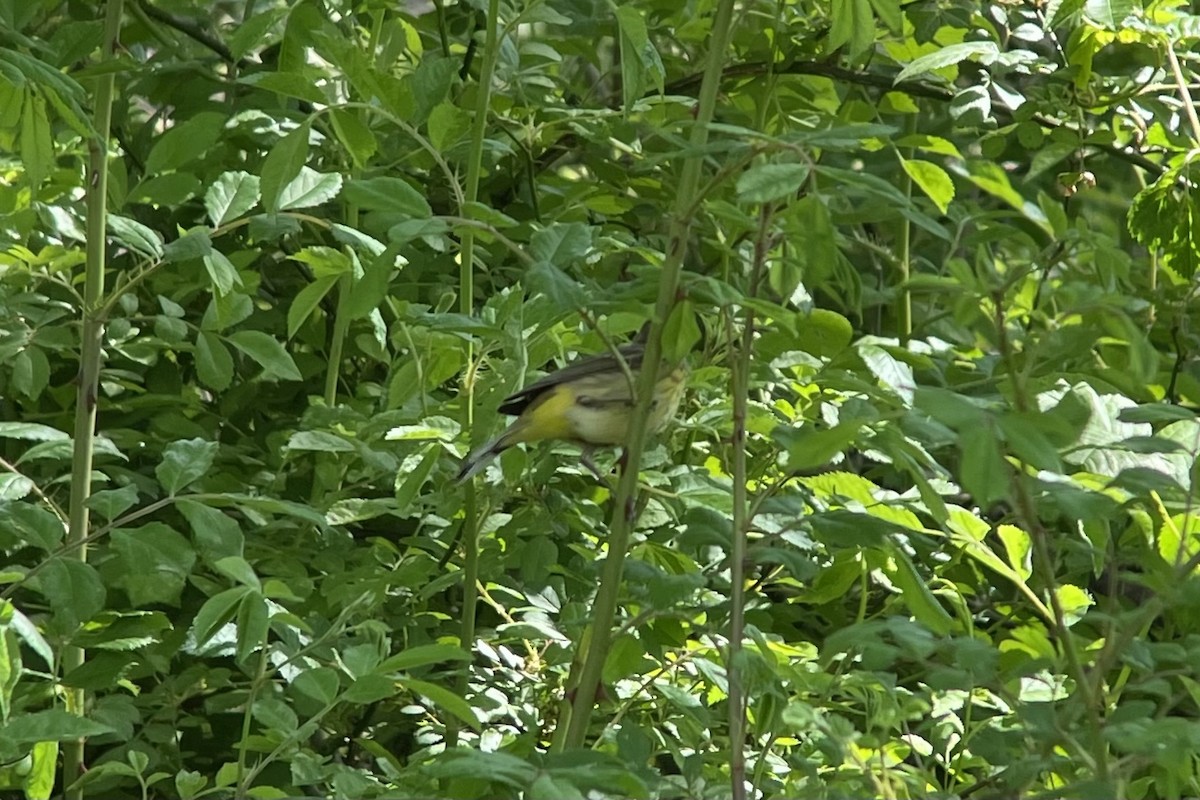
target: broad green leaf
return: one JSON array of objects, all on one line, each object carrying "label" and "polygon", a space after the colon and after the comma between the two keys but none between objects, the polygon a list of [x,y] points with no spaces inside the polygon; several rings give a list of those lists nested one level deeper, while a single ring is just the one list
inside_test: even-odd
[{"label": "broad green leaf", "polygon": [[312,79],[297,72],[281,71],[261,71],[239,77],[237,82],[315,104],[322,104],[328,101],[319,86],[315,85]]},{"label": "broad green leaf", "polygon": [[439,685],[416,679],[406,677],[400,679],[399,683],[407,689],[428,699],[435,705],[451,714],[467,724],[474,731],[480,730],[480,725],[474,709],[466,700],[454,692]]},{"label": "broad green leaf", "polygon": [[654,86],[661,94],[664,90],[665,69],[658,52],[650,38],[643,12],[633,5],[614,3],[612,7],[618,24],[622,83],[623,110],[626,115],[630,114],[649,86]]},{"label": "broad green leaf", "polygon": [[242,284],[242,280],[235,267],[225,254],[215,249],[204,255],[202,260],[212,282],[214,288],[219,295],[228,295],[234,286]]},{"label": "broad green leaf", "polygon": [[381,674],[388,674],[410,670],[416,668],[444,662],[458,662],[471,660],[469,654],[457,646],[445,644],[432,644],[410,647],[405,649],[399,653],[386,659],[375,668]]},{"label": "broad green leaf", "polygon": [[212,111],[201,111],[182,120],[157,137],[146,160],[145,171],[152,176],[174,170],[202,156],[219,141],[225,130],[227,119],[223,113]]},{"label": "broad green leaf", "polygon": [[20,154],[28,182],[35,197],[39,186],[52,169],[54,160],[53,141],[44,99],[31,88],[27,88],[21,117]]},{"label": "broad green leaf", "polygon": [[114,520],[137,503],[139,496],[138,486],[131,484],[118,489],[101,490],[94,493],[88,498],[87,506],[106,520]]},{"label": "broad green leaf", "polygon": [[163,250],[163,260],[169,263],[205,257],[213,252],[211,240],[208,230],[203,228],[195,228],[176,239],[166,244]]},{"label": "broad green leaf", "polygon": [[338,675],[334,670],[323,667],[317,667],[303,672],[297,676],[293,682],[293,686],[302,693],[323,703],[329,703],[336,697],[339,687],[339,680]]},{"label": "broad green leaf", "polygon": [[287,318],[287,333],[289,339],[293,338],[299,329],[319,305],[321,301],[338,281],[341,276],[335,275],[326,275],[315,279],[298,293],[288,309]]},{"label": "broad green leaf", "polygon": [[331,120],[336,134],[339,140],[350,154],[356,166],[361,169],[367,165],[378,149],[378,143],[375,136],[359,117],[357,110],[343,109],[334,109],[331,113]]},{"label": "broad green leaf", "polygon": [[238,586],[219,593],[206,601],[196,615],[192,623],[192,633],[197,648],[203,647],[217,632],[221,628],[232,619],[242,599],[254,590],[244,586]]},{"label": "broad green leaf", "polygon": [[999,525],[997,529],[997,534],[1000,538],[1005,548],[1007,563],[1017,575],[1026,580],[1030,578],[1032,574],[1031,558],[1032,544],[1028,533],[1013,525]]},{"label": "broad green leaf", "polygon": [[298,176],[307,159],[308,153],[309,126],[306,122],[281,138],[273,147],[263,163],[260,175],[260,187],[263,206],[269,212],[274,213],[281,210],[280,197],[285,188]]},{"label": "broad green leaf", "polygon": [[531,238],[530,253],[536,262],[546,262],[554,266],[563,267],[587,255],[593,247],[592,231],[590,227],[582,223],[559,223],[536,231]]},{"label": "broad green leaf", "polygon": [[199,554],[211,563],[230,556],[242,556],[244,548],[244,536],[237,521],[220,510],[192,500],[180,499],[175,506],[191,527],[196,549]]},{"label": "broad green leaf", "polygon": [[341,436],[324,431],[299,431],[292,434],[286,445],[286,450],[299,451],[330,452],[353,452],[357,449],[354,443]]},{"label": "broad green leaf", "polygon": [[162,241],[156,232],[133,219],[110,213],[106,218],[109,231],[118,242],[135,251],[154,259],[160,259],[164,254],[164,249]]},{"label": "broad green leaf", "polygon": [[935,71],[968,60],[980,60],[985,64],[999,55],[1000,51],[995,43],[988,41],[975,41],[949,45],[935,52],[916,58],[900,71],[894,80],[896,84],[927,72]]},{"label": "broad green leaf", "polygon": [[198,332],[195,352],[197,373],[201,381],[207,386],[218,391],[223,391],[231,385],[234,371],[233,358],[217,334],[211,331],[203,330]]},{"label": "broad green leaf", "polygon": [[210,186],[205,195],[205,207],[214,226],[218,227],[242,216],[257,205],[259,198],[259,178],[244,171],[230,171],[222,174]]},{"label": "broad green leaf", "polygon": [[227,340],[236,348],[260,365],[265,376],[286,380],[301,380],[302,376],[291,356],[277,339],[262,331],[245,330],[232,333]]},{"label": "broad green leaf", "polygon": [[92,618],[103,608],[107,593],[99,576],[93,567],[72,558],[55,557],[48,560],[37,578],[40,590],[49,603],[56,619],[66,631],[71,631]]},{"label": "broad green leaf", "polygon": [[342,177],[337,174],[321,174],[307,167],[302,167],[299,173],[278,195],[277,210],[290,210],[308,208],[327,202],[337,196],[342,187]]},{"label": "broad green leaf", "polygon": [[427,124],[431,146],[442,153],[463,139],[470,131],[471,116],[452,103],[444,102],[438,105],[431,111]]},{"label": "broad green leaf", "polygon": [[266,646],[270,618],[269,611],[265,598],[256,590],[251,590],[243,597],[238,607],[236,619],[237,635],[236,657],[239,662],[244,662],[260,648]]},{"label": "broad green leaf", "polygon": [[826,47],[829,53],[848,44],[847,55],[852,60],[856,60],[870,48],[875,41],[875,25],[870,0],[832,0],[831,12],[832,22]]},{"label": "broad green leaf", "polygon": [[159,482],[168,493],[173,495],[208,473],[212,466],[219,447],[218,443],[196,438],[188,440],[177,440],[166,445],[161,462],[154,470]]},{"label": "broad green leaf", "polygon": [[114,732],[112,728],[90,719],[69,712],[63,709],[56,708],[17,715],[0,728],[0,738],[14,745],[42,742],[60,742],[105,734]]},{"label": "broad green leaf", "polygon": [[997,432],[988,425],[979,425],[962,431],[960,437],[961,460],[959,475],[964,489],[971,494],[974,503],[986,507],[1008,496],[1009,491],[1010,471],[1003,459],[997,441]]},{"label": "broad green leaf", "polygon": [[737,182],[738,198],[746,202],[764,203],[795,195],[799,192],[808,178],[811,168],[806,164],[763,164],[752,167],[740,176]]},{"label": "broad green leaf", "polygon": [[401,178],[382,176],[368,179],[355,179],[346,184],[345,198],[365,210],[389,211],[421,219],[430,218],[432,211],[424,195]]},{"label": "broad green leaf", "polygon": [[183,536],[166,524],[154,522],[135,529],[119,529],[112,532],[113,548],[125,563],[120,583],[135,605],[165,604],[176,605],[195,560],[195,553],[188,542]]},{"label": "broad green leaf", "polygon": [[954,185],[948,174],[940,167],[928,161],[909,159],[902,159],[901,163],[905,171],[914,182],[936,205],[941,213],[945,214],[954,195]]}]

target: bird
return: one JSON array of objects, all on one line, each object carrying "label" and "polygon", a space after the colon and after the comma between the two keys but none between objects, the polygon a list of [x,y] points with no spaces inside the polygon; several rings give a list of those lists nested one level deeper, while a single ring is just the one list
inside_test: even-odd
[{"label": "bird", "polygon": [[[499,411],[517,417],[500,435],[471,452],[462,462],[455,481],[462,483],[478,473],[501,452],[519,443],[554,439],[572,442],[582,446],[581,462],[599,477],[599,473],[589,457],[596,446],[616,446],[625,444],[634,405],[629,378],[615,355],[608,353],[585,358],[551,373],[506,398],[499,407]],[[648,433],[659,433],[676,414],[684,393],[687,370],[684,364],[660,368],[647,423]],[[644,344],[636,341],[616,348],[636,380],[644,359]]]}]

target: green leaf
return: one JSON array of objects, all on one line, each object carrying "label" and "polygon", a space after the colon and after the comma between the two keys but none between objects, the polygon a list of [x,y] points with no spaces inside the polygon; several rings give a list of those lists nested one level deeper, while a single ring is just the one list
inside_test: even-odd
[{"label": "green leaf", "polygon": [[592,250],[592,230],[587,224],[575,222],[576,223],[558,223],[536,231],[531,238],[530,253],[535,262],[544,262],[561,267],[583,258]]},{"label": "green leaf", "polygon": [[22,745],[40,742],[60,742],[113,733],[113,728],[62,709],[50,709],[17,715],[0,728],[0,739],[14,745]]},{"label": "green leaf", "polygon": [[339,687],[339,680],[338,675],[334,670],[324,667],[318,667],[301,672],[293,682],[294,687],[302,693],[324,704],[330,703],[337,695]]},{"label": "green leaf", "polygon": [[8,535],[15,537],[18,542],[51,552],[58,547],[65,535],[64,522],[45,508],[26,502],[0,502],[0,524]]},{"label": "green leaf", "polygon": [[470,131],[471,116],[452,103],[444,102],[436,106],[431,112],[427,123],[430,143],[438,152],[444,152],[464,138]]},{"label": "green leaf", "polygon": [[1005,548],[1007,564],[1013,569],[1014,573],[1027,581],[1032,575],[1031,557],[1032,545],[1029,534],[1015,526],[1004,524],[997,527],[997,534],[1000,538]]},{"label": "green leaf", "polygon": [[651,40],[642,11],[632,5],[613,3],[613,12],[618,24],[623,105],[624,113],[629,116],[649,85],[655,86],[661,95],[664,91],[665,68],[658,53]]},{"label": "green leaf", "polygon": [[900,71],[893,81],[897,84],[916,76],[957,64],[966,60],[979,60],[986,64],[1000,55],[999,47],[992,41],[975,41],[949,45],[937,51],[916,58]]},{"label": "green leaf", "polygon": [[301,326],[316,309],[324,297],[338,281],[341,276],[335,275],[328,275],[317,278],[298,293],[288,309],[287,318],[287,334],[289,339],[293,338]]},{"label": "green leaf", "polygon": [[155,175],[174,170],[203,155],[220,140],[225,131],[226,117],[223,113],[212,111],[203,111],[191,115],[155,138],[155,143],[146,159],[145,174]]},{"label": "green leaf", "polygon": [[445,662],[464,662],[470,660],[470,655],[457,646],[445,644],[432,644],[409,647],[397,654],[386,659],[375,668],[381,674],[389,674]]},{"label": "green leaf", "polygon": [[201,648],[226,624],[232,619],[241,600],[253,590],[245,586],[238,586],[219,593],[206,601],[196,615],[192,623],[192,631],[197,649]]},{"label": "green leaf", "polygon": [[133,219],[109,213],[107,217],[107,224],[109,231],[117,241],[135,251],[156,259],[161,258],[164,253],[163,243],[156,232]]},{"label": "green leaf", "polygon": [[432,210],[424,195],[404,180],[396,177],[375,177],[377,178],[351,180],[345,187],[345,199],[365,210],[374,210],[392,212],[420,219],[430,218]]},{"label": "green leaf", "polygon": [[248,330],[235,332],[228,337],[229,342],[236,348],[261,366],[264,375],[284,380],[301,380],[302,376],[292,358],[280,342],[265,332]]},{"label": "green leaf", "polygon": [[341,436],[324,431],[299,431],[291,435],[286,446],[286,450],[301,451],[328,452],[353,452],[357,449],[354,443]]},{"label": "green leaf", "polygon": [[38,188],[51,171],[54,165],[53,139],[44,101],[32,88],[27,88],[23,110],[21,115],[20,156],[31,191],[35,198],[38,194]]},{"label": "green leaf", "polygon": [[[261,71],[238,77],[238,83],[244,84],[310,103],[319,104],[328,102],[320,87],[314,84],[311,78],[297,72],[281,71]],[[263,13],[256,10],[255,16]]]},{"label": "green leaf", "polygon": [[330,116],[336,135],[349,153],[356,166],[361,169],[367,165],[378,149],[378,143],[375,136],[360,118],[356,110],[346,109],[333,109]]},{"label": "green leaf", "polygon": [[163,251],[164,261],[170,263],[185,261],[206,256],[213,252],[208,229],[195,228],[173,241],[166,244]]},{"label": "green leaf", "polygon": [[831,8],[832,22],[826,47],[829,53],[848,43],[847,54],[851,60],[856,60],[875,43],[875,26],[870,0],[833,0]]},{"label": "green leaf", "polygon": [[57,441],[66,441],[71,438],[67,433],[52,427],[37,423],[2,421],[0,425],[0,438],[50,442]]},{"label": "green leaf", "polygon": [[310,129],[307,121],[280,139],[275,145],[265,159],[261,172],[260,187],[263,205],[268,212],[274,213],[281,209],[279,199],[283,191],[299,174],[307,159]]},{"label": "green leaf", "polygon": [[907,159],[901,159],[902,165],[905,171],[914,182],[934,203],[942,214],[947,213],[949,205],[955,194],[954,185],[949,175],[940,167],[928,161]]},{"label": "green leaf", "polygon": [[165,447],[161,461],[154,471],[159,482],[169,494],[174,495],[179,491],[205,475],[211,468],[219,447],[218,443],[196,438],[188,440],[178,440],[170,443]]},{"label": "green leaf", "polygon": [[796,195],[807,180],[810,172],[808,164],[761,164],[750,168],[739,177],[736,186],[739,199],[745,202],[764,203]]},{"label": "green leaf", "polygon": [[233,556],[242,556],[244,548],[244,537],[238,522],[222,511],[192,500],[181,499],[176,503],[176,507],[192,529],[195,546],[200,555],[212,564],[223,558]]},{"label": "green leaf", "polygon": [[399,683],[409,690],[427,698],[435,705],[449,712],[470,727],[473,731],[480,731],[480,724],[473,708],[466,700],[454,692],[441,686],[421,680],[406,677],[400,679]]},{"label": "green leaf", "polygon": [[257,205],[260,195],[259,190],[260,178],[243,171],[230,171],[222,174],[210,186],[205,195],[205,207],[214,226],[218,227],[243,215]]},{"label": "green leaf", "polygon": [[337,196],[342,187],[342,177],[337,174],[321,174],[307,167],[301,167],[299,174],[279,193],[276,210],[290,210],[313,207],[326,202]]},{"label": "green leaf", "polygon": [[396,255],[390,247],[368,261],[362,275],[353,285],[349,302],[346,311],[352,319],[362,319],[380,306],[388,295],[391,277],[398,271]]},{"label": "green leaf", "polygon": [[1010,475],[1009,470],[1002,457],[997,441],[997,434],[988,424],[965,429],[961,434],[960,448],[961,454],[960,478],[964,489],[971,494],[975,503],[984,508],[1008,496]]},{"label": "green leaf", "polygon": [[218,391],[228,389],[232,382],[234,367],[233,358],[217,334],[206,330],[198,331],[195,354],[197,373],[201,381],[207,386]]},{"label": "green leaf", "polygon": [[176,605],[195,560],[195,553],[186,539],[166,524],[154,522],[135,529],[119,529],[112,532],[113,547],[124,563],[124,569],[119,582],[135,605],[140,606],[158,603]]},{"label": "green leaf", "polygon": [[255,652],[266,645],[269,625],[269,612],[265,598],[257,590],[251,590],[242,599],[237,611],[237,640],[236,657],[239,662],[244,662]]},{"label": "green leaf", "polygon": [[242,281],[235,267],[225,254],[218,250],[213,249],[203,257],[203,263],[215,289],[219,295],[228,295],[235,285],[241,285]]},{"label": "green leaf", "polygon": [[49,602],[56,619],[64,629],[69,631],[90,620],[105,606],[106,590],[98,574],[92,566],[71,558],[55,557],[48,560],[36,579],[43,595]]},{"label": "green leaf", "polygon": [[121,488],[97,491],[88,498],[87,506],[106,520],[114,520],[138,502],[139,492],[136,485],[131,484]]}]

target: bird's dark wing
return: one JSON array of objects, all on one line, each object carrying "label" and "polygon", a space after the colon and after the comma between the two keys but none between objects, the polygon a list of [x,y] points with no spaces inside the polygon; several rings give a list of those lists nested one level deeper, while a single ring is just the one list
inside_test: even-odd
[{"label": "bird's dark wing", "polygon": [[[620,365],[611,352],[582,359],[547,375],[506,398],[499,407],[500,412],[511,415],[519,415],[541,394],[550,388],[591,375],[609,371],[620,371]],[[642,361],[644,348],[642,344],[634,343],[618,347],[619,351],[631,370],[637,371]]]}]

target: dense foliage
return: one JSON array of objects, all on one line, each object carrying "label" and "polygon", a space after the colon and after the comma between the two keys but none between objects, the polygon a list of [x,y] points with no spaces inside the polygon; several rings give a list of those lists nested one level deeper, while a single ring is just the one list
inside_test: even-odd
[{"label": "dense foliage", "polygon": [[[0,796],[581,798],[860,797],[1182,797],[1200,793],[1200,519],[1195,510],[1200,394],[1195,85],[1200,21],[1182,0],[1054,0],[1044,3],[870,0],[405,0],[110,0],[103,4],[43,0],[0,5]],[[616,478],[598,482],[569,444],[513,448],[469,486],[452,482],[461,456],[504,424],[499,400],[547,368],[624,341],[650,319],[666,357],[689,356],[689,391],[677,424],[645,446],[620,580],[605,571],[610,535],[625,517]],[[603,658],[596,706],[577,701],[578,673],[595,641]]]}]

